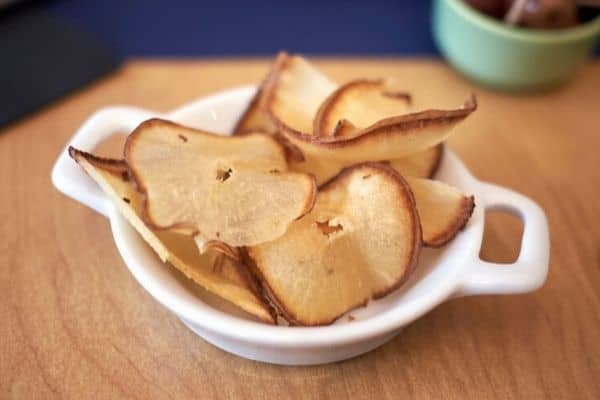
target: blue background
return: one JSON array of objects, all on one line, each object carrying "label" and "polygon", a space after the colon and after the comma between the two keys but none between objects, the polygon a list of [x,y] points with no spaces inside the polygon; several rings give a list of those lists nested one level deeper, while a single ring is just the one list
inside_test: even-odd
[{"label": "blue background", "polygon": [[297,0],[287,1],[265,0],[247,1],[233,0],[211,1],[133,1],[121,0],[87,1],[58,0],[42,3],[48,12],[92,33],[115,50],[119,57],[138,56],[174,56],[271,55],[281,49],[310,54],[438,55],[430,31],[430,1],[413,0],[379,1],[331,1]]}]

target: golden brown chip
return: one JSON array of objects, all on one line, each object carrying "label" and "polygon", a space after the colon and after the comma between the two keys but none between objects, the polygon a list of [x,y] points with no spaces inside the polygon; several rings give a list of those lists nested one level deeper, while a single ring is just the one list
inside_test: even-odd
[{"label": "golden brown chip", "polygon": [[369,126],[383,119],[403,114],[408,111],[410,103],[410,97],[398,95],[387,90],[384,80],[375,80],[358,79],[349,82],[337,88],[320,106],[314,118],[312,135],[327,137],[347,137],[361,131],[359,127]]},{"label": "golden brown chip", "polygon": [[[265,86],[269,80],[270,72],[260,85],[256,93],[253,97],[248,106],[236,124],[232,134],[234,136],[247,134],[253,132],[258,132],[267,133],[271,135],[284,146],[287,161],[291,163],[296,162],[300,162],[304,160],[302,152],[278,132],[275,126],[265,113],[261,105],[264,100],[265,90]],[[271,70],[277,70],[274,66]]]},{"label": "golden brown chip", "polygon": [[213,258],[223,256],[213,250],[204,255],[200,255],[191,237],[165,231],[154,231],[144,224],[141,218],[143,207],[143,199],[130,180],[125,162],[118,160],[100,158],[70,147],[69,152],[71,156],[88,174],[100,187],[113,202],[124,217],[156,253],[163,262],[168,261],[177,269],[190,279],[208,291],[236,305],[250,314],[268,323],[274,323],[274,319],[269,308],[263,300],[256,289],[256,285],[246,271],[232,261],[228,262],[218,271],[213,271]]},{"label": "golden brown chip", "polygon": [[285,318],[293,324],[304,325],[316,325],[329,324],[348,311],[366,303],[371,299],[382,297],[399,286],[409,275],[415,266],[421,246],[421,231],[413,197],[408,185],[396,171],[382,164],[369,163],[349,167],[320,189],[314,209],[308,214],[291,225],[285,235],[273,241],[250,247],[248,252],[266,290]]},{"label": "golden brown chip", "polygon": [[248,106],[236,124],[232,134],[235,135],[239,135],[251,132],[262,132],[272,134],[278,133],[276,127],[265,114],[260,106],[264,92],[265,81],[261,83],[256,93],[250,102]]},{"label": "golden brown chip", "polygon": [[[320,106],[336,89],[336,85],[302,58],[283,54],[279,58],[275,68],[265,88],[263,107],[281,134],[301,150],[306,159],[310,157],[354,163],[368,161],[382,161],[399,159],[427,149],[444,141],[456,126],[476,109],[476,103],[474,95],[460,108],[452,110],[429,110],[384,118],[366,126],[355,125],[349,118],[354,118],[363,122],[371,119],[376,112],[362,112],[363,117],[358,115],[338,116],[344,118],[335,122],[334,136],[318,136],[313,134],[314,119]],[[350,113],[348,102],[344,102],[345,106],[340,108]]]},{"label": "golden brown chip", "polygon": [[145,209],[145,221],[155,228],[175,230],[195,236],[201,250],[204,245],[213,241],[222,242],[232,247],[252,245],[271,240],[283,235],[290,223],[311,210],[316,196],[316,186],[313,176],[287,171],[287,164],[282,146],[269,135],[253,133],[241,136],[226,137],[188,128],[166,121],[155,119],[142,123],[128,138],[125,150],[126,160],[139,189],[146,196]]},{"label": "golden brown chip", "polygon": [[[404,176],[410,176],[422,178],[429,178],[434,175],[439,165],[443,152],[443,143],[439,145],[411,155],[401,159],[391,161],[387,164]],[[344,168],[355,163],[350,162],[319,158],[320,157],[309,156],[302,162],[291,164],[289,168],[296,172],[309,173],[314,175],[319,186],[335,176]]]},{"label": "golden brown chip", "polygon": [[421,178],[432,178],[435,174],[440,164],[443,155],[444,145],[441,143],[438,145],[400,159],[390,161],[389,165],[401,174],[400,175]]},{"label": "golden brown chip", "polygon": [[[441,110],[431,110],[387,118],[357,132],[351,133],[349,137],[340,135],[333,137],[317,137],[298,130],[277,116],[275,120],[281,133],[300,149],[307,158],[311,156],[350,162],[358,162],[368,160],[378,161],[399,159],[427,149],[444,141],[450,134],[455,126],[476,109],[475,99],[471,98],[462,108],[447,111]],[[340,129],[344,130],[349,129],[347,124]]]},{"label": "golden brown chip", "polygon": [[455,237],[466,224],[470,218],[474,209],[474,197],[465,195],[458,189],[442,182],[433,180],[406,177],[414,196],[421,223],[424,245],[432,247],[438,247],[447,243]]},{"label": "golden brown chip", "polygon": [[[314,118],[320,106],[337,87],[337,84],[330,80],[302,57],[280,53],[274,64],[264,90],[262,106],[269,117],[277,116],[278,119],[301,132],[312,134]],[[278,120],[272,120],[278,129],[280,124]]]}]

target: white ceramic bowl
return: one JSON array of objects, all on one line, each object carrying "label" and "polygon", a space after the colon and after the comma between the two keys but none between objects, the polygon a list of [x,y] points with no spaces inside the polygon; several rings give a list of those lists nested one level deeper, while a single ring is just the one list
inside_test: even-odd
[{"label": "white ceramic bowl", "polygon": [[[115,242],[125,263],[135,278],[153,297],[179,317],[189,328],[207,341],[227,351],[246,358],[277,364],[298,365],[320,364],[346,359],[366,352],[383,344],[400,332],[401,328],[451,297],[479,294],[507,294],[533,291],[542,285],[547,275],[549,256],[549,235],[546,217],[540,207],[526,197],[506,189],[476,180],[451,151],[446,150],[437,178],[475,195],[477,207],[468,225],[450,244],[439,250],[424,249],[416,272],[402,287],[382,299],[370,302],[367,307],[352,311],[353,321],[343,317],[329,327],[296,327],[272,326],[245,319],[233,309],[183,279],[178,272],[160,262],[151,250],[121,216],[90,178],[70,159],[65,148],[59,157],[52,172],[53,183],[59,190],[109,218]],[[68,144],[91,152],[99,142],[117,132],[131,131],[143,120],[158,116],[201,129],[228,134],[255,91],[253,86],[228,91],[193,102],[167,114],[162,114],[130,107],[113,107],[100,110],[85,122]],[[516,214],[525,223],[519,259],[512,265],[496,265],[479,260],[479,254],[484,226],[484,212],[491,209],[500,209]]]}]

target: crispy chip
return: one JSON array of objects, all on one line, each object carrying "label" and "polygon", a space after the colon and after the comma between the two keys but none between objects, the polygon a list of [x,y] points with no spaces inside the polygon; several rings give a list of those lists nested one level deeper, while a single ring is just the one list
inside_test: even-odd
[{"label": "crispy chip", "polygon": [[404,176],[407,176],[421,178],[432,178],[435,174],[440,164],[444,150],[444,145],[441,143],[438,145],[400,159],[390,161],[389,165]]},{"label": "crispy chip", "polygon": [[[440,163],[443,152],[443,143],[439,145],[411,155],[401,159],[391,161],[387,164],[404,176],[409,176],[421,178],[431,178],[435,173]],[[318,185],[322,184],[336,175],[344,168],[355,163],[309,156],[302,162],[292,164],[290,168],[295,171],[314,175]]]},{"label": "crispy chip", "polygon": [[333,137],[349,137],[361,131],[358,127],[369,126],[383,119],[407,113],[410,103],[410,96],[406,94],[402,96],[386,89],[384,80],[376,80],[358,79],[349,82],[336,89],[326,100],[322,102],[314,118],[312,134],[316,136]]},{"label": "crispy chip", "polygon": [[146,195],[145,212],[145,221],[155,228],[175,230],[195,236],[202,251],[203,245],[212,241],[222,242],[232,247],[251,245],[274,239],[284,234],[290,223],[311,210],[316,194],[316,186],[313,176],[287,171],[287,164],[282,146],[270,136],[263,134],[251,134],[229,137],[215,135],[185,127],[166,121],[154,119],[142,123],[128,138],[126,145],[126,160],[139,189]]},{"label": "crispy chip", "polygon": [[439,247],[447,243],[455,237],[466,224],[472,215],[475,206],[473,196],[466,196],[460,190],[442,182],[433,180],[413,178],[408,177],[407,179],[415,198],[416,205],[421,223],[424,245],[431,247]]},{"label": "crispy chip", "polygon": [[191,237],[165,231],[154,231],[144,224],[141,218],[143,207],[143,198],[137,191],[129,178],[127,166],[124,161],[100,158],[70,147],[69,152],[71,156],[101,188],[113,202],[124,217],[156,253],[163,262],[169,261],[176,269],[208,291],[234,304],[250,314],[268,323],[274,323],[274,319],[268,306],[262,299],[250,275],[234,262],[227,262],[219,272],[213,272],[213,258],[222,256],[214,251],[210,251],[204,255],[200,255]]},{"label": "crispy chip", "polygon": [[[282,54],[278,58],[265,89],[263,107],[281,134],[301,150],[306,158],[310,157],[348,162],[381,161],[399,159],[427,149],[444,141],[456,126],[476,109],[476,103],[474,95],[460,108],[453,110],[430,110],[386,117],[366,126],[355,125],[349,118],[353,118],[362,122],[368,121],[380,111],[367,112],[363,110],[362,116],[355,114],[349,115],[337,121],[333,136],[316,136],[313,131],[317,111],[337,88],[333,83],[301,57]],[[333,109],[348,112],[354,108],[345,101],[343,107]],[[336,117],[342,118],[339,112],[335,112]],[[330,127],[330,118],[325,126]],[[330,113],[322,112],[321,117]]]},{"label": "crispy chip", "polygon": [[310,213],[292,224],[285,235],[273,241],[250,247],[248,251],[267,293],[282,315],[291,323],[301,325],[316,325],[329,324],[348,311],[366,303],[371,299],[381,297],[398,287],[415,267],[421,244],[421,231],[413,197],[407,184],[401,176],[392,169],[381,164],[369,163],[348,168],[320,189],[315,207]]}]

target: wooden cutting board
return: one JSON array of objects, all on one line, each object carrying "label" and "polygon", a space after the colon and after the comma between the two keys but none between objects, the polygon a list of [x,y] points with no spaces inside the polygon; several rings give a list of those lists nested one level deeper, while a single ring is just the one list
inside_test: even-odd
[{"label": "wooden cutting board", "polygon": [[[85,119],[98,108],[113,104],[130,104],[162,111],[225,88],[259,81],[267,69],[267,60],[241,60],[195,61],[132,60],[119,72],[0,131],[0,341],[0,398],[80,399],[85,398],[257,398],[367,398],[532,399],[537,398],[600,399],[600,156],[600,61],[584,66],[572,81],[555,91],[531,95],[510,95],[483,89],[463,79],[438,60],[322,59],[317,64],[340,82],[355,77],[394,77],[397,86],[413,93],[417,106],[457,106],[473,91],[478,95],[480,107],[449,143],[478,178],[516,189],[539,202],[549,215],[552,241],[551,265],[547,284],[538,292],[524,295],[471,297],[449,301],[406,328],[397,338],[367,355],[332,365],[299,368],[279,367],[245,360],[214,348],[189,331],[178,319],[154,301],[134,280],[119,258],[106,219],[60,194],[50,185],[50,170],[63,145]],[[521,228],[515,218],[491,214],[481,257],[494,261],[510,261],[517,255]]]}]

